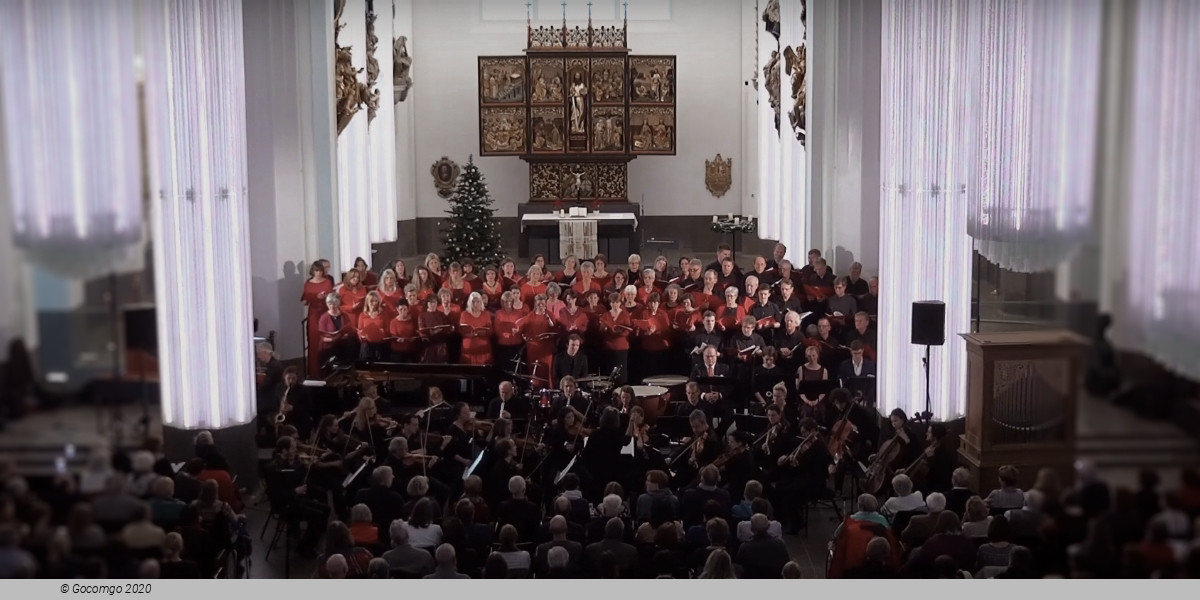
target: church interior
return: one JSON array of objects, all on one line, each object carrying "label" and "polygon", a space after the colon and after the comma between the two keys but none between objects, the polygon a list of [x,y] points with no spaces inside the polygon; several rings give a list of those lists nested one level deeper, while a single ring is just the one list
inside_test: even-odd
[{"label": "church interior", "polygon": [[67,579],[567,579],[1200,578],[1200,238],[1200,2],[1170,0],[50,0],[0,3],[0,271],[0,552],[0,577]]}]

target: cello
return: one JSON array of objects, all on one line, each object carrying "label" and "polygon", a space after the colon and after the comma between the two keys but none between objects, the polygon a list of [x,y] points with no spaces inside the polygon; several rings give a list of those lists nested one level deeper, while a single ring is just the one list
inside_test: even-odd
[{"label": "cello", "polygon": [[891,465],[900,455],[907,443],[898,433],[883,444],[870,462],[862,481],[861,487],[862,491],[873,494],[878,493],[883,487],[892,471]]}]

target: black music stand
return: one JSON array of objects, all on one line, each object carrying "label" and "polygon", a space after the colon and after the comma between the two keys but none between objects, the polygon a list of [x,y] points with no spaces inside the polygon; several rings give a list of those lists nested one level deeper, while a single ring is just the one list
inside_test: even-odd
[{"label": "black music stand", "polygon": [[768,427],[768,421],[766,415],[758,415],[745,413],[737,414],[733,417],[734,423],[738,432],[746,432],[756,436],[765,432]]},{"label": "black music stand", "polygon": [[655,421],[654,428],[654,434],[662,434],[666,436],[671,440],[676,440],[693,435],[692,434],[688,416],[677,417],[673,416],[661,416]]},{"label": "black music stand", "polygon": [[832,391],[840,386],[839,380],[835,379],[827,380],[802,380],[798,382],[796,389],[797,397],[800,393],[806,395],[811,401],[823,395],[827,396]]},{"label": "black music stand", "polygon": [[842,378],[842,386],[849,390],[856,396],[861,393],[864,404],[873,409],[876,405],[876,386],[877,378],[873,375]]}]

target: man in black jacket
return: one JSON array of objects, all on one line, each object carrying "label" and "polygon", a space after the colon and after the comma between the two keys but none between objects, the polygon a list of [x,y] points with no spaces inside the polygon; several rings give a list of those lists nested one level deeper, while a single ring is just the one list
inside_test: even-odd
[{"label": "man in black jacket", "polygon": [[589,369],[589,363],[586,354],[581,351],[582,338],[577,334],[573,333],[568,337],[566,350],[556,355],[553,360],[553,381],[558,382],[568,375],[577,379],[587,376]]},{"label": "man in black jacket", "polygon": [[393,520],[400,518],[399,509],[405,502],[404,497],[392,489],[395,475],[391,466],[381,466],[374,469],[370,476],[370,487],[358,491],[354,500],[354,504],[365,504],[370,510],[373,517],[373,522],[380,531],[380,543],[385,544],[389,543],[387,537],[390,525]]},{"label": "man in black jacket", "polygon": [[763,514],[754,514],[750,521],[750,528],[753,535],[751,541],[743,543],[738,549],[735,561],[744,568],[744,579],[781,579],[783,567],[790,559],[786,546],[782,540],[770,537],[768,533],[769,525],[769,518]]}]

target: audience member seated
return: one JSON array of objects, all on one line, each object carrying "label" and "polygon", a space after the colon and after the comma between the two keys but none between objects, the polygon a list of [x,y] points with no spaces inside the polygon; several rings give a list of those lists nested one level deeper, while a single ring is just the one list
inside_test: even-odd
[{"label": "audience member seated", "polygon": [[965,536],[975,539],[983,539],[987,537],[993,517],[989,515],[985,501],[977,496],[973,496],[968,501],[965,508],[964,516],[962,520],[962,527]]},{"label": "audience member seated", "polygon": [[[569,499],[564,496],[560,496],[554,499],[552,507],[553,510],[552,515],[560,515],[567,519],[567,538],[581,544],[586,543],[586,529],[583,525],[571,519],[573,508]],[[539,543],[545,542],[552,539],[549,521],[542,523],[539,528],[538,539]]]},{"label": "audience member seated", "polygon": [[927,540],[934,533],[940,514],[946,509],[946,497],[942,494],[934,491],[926,499],[926,507],[929,513],[914,515],[901,533],[901,539],[907,547],[912,548],[919,546]]},{"label": "audience member seated", "polygon": [[352,539],[355,544],[369,549],[380,544],[379,531],[374,521],[371,509],[365,504],[356,504],[351,509],[351,521],[350,530]]},{"label": "audience member seated", "polygon": [[899,514],[903,513],[924,512],[926,508],[925,501],[921,492],[914,490],[912,481],[907,475],[901,474],[893,477],[891,482],[895,495],[884,503],[881,512],[894,521]]},{"label": "audience member seated", "polygon": [[151,497],[149,501],[152,519],[155,524],[168,529],[173,528],[178,521],[179,515],[186,503],[174,497],[175,493],[175,481],[169,477],[159,476],[151,486]]},{"label": "audience member seated", "polygon": [[937,559],[942,556],[950,556],[954,561],[957,569],[962,569],[972,573],[976,570],[978,543],[962,534],[959,517],[946,509],[937,513],[933,534],[919,547],[913,550],[906,568],[910,575],[921,576],[931,576]]},{"label": "audience member seated", "polygon": [[544,573],[540,577],[546,579],[566,579],[572,577],[570,566],[570,554],[568,550],[562,547],[551,547],[546,554],[546,561],[547,567]]},{"label": "audience member seated", "polygon": [[602,563],[605,556],[609,557],[612,567],[619,572],[621,577],[631,577],[638,560],[638,552],[634,546],[624,541],[626,533],[626,523],[617,517],[611,517],[605,523],[603,539],[589,544],[584,550],[585,565],[588,573],[594,576],[600,576],[604,573]]},{"label": "audience member seated", "polygon": [[1027,548],[1018,546],[1011,551],[1009,564],[1005,570],[994,577],[997,579],[1039,579],[1040,577],[1035,570],[1033,562],[1033,553]]},{"label": "audience member seated", "polygon": [[1009,563],[1012,550],[1016,547],[1011,541],[1011,533],[1007,518],[1001,515],[993,517],[988,529],[987,542],[979,547],[977,553],[977,559],[980,572],[976,577],[993,577],[996,571],[990,572],[985,570],[990,567],[999,568],[1007,568]]},{"label": "audience member seated", "polygon": [[685,491],[680,502],[681,506],[683,522],[685,526],[697,525],[707,521],[706,515],[703,515],[705,504],[710,501],[716,501],[720,507],[720,512],[714,516],[727,517],[729,512],[730,498],[729,492],[719,487],[721,477],[719,469],[713,465],[707,465],[700,470],[700,482],[698,486]]},{"label": "audience member seated", "polygon": [[484,579],[496,579],[523,578],[514,575],[510,575],[509,569],[503,557],[495,553],[489,555],[485,562],[482,577]]},{"label": "audience member seated", "polygon": [[456,552],[453,546],[449,544],[442,544],[437,547],[434,555],[436,562],[436,567],[433,573],[425,576],[424,579],[470,579],[468,575],[458,572]]},{"label": "audience member seated", "polygon": [[899,576],[898,570],[894,566],[891,560],[894,555],[890,543],[886,537],[875,537],[869,541],[866,547],[865,562],[858,566],[848,569],[843,576],[847,579],[893,579]]},{"label": "audience member seated", "polygon": [[[597,508],[599,513],[591,519],[588,524],[585,537],[589,545],[605,539],[609,520],[615,518],[625,521],[622,517],[627,508],[624,504],[620,495],[613,493],[609,493],[603,497],[601,504]],[[632,540],[632,522],[625,522],[625,532],[629,534]]]},{"label": "audience member seated", "polygon": [[756,513],[751,517],[749,524],[752,538],[738,546],[736,562],[744,568],[744,579],[777,579],[781,577],[783,567],[790,559],[787,549],[783,541],[769,534],[770,521],[766,514]]},{"label": "audience member seated", "polygon": [[[390,528],[390,524],[395,520],[401,517],[399,510],[405,503],[403,496],[392,489],[395,479],[393,469],[387,465],[374,468],[370,476],[370,486],[357,492],[354,498],[355,504],[365,505],[372,516],[372,523],[376,526],[378,535],[384,533],[383,528]],[[386,538],[379,541],[386,543]]]},{"label": "audience member seated", "polygon": [[992,514],[1002,514],[1009,509],[1021,509],[1025,503],[1023,491],[1017,486],[1019,478],[1019,471],[1011,465],[1005,465],[998,470],[998,480],[1001,488],[992,490],[984,499],[987,506]]},{"label": "audience member seated", "polygon": [[516,577],[518,572],[524,573],[526,577],[532,570],[532,560],[529,552],[518,547],[518,531],[513,525],[505,525],[500,528],[499,537],[499,546],[492,554],[501,556],[506,565],[507,571],[510,577]]},{"label": "audience member seated", "polygon": [[440,525],[434,522],[434,503],[432,499],[426,498],[421,498],[414,507],[409,518],[405,523],[410,543],[416,548],[432,550],[442,544],[443,533]]},{"label": "audience member seated", "polygon": [[1038,535],[1041,528],[1049,518],[1042,511],[1044,499],[1040,491],[1031,489],[1024,493],[1024,506],[1020,509],[1011,509],[1003,513],[1009,523],[1010,533],[1014,539],[1030,538]]},{"label": "audience member seated", "polygon": [[697,578],[700,579],[737,579],[737,578],[730,555],[726,550],[717,548],[713,550],[708,556],[701,572]]},{"label": "audience member seated", "polygon": [[969,488],[970,477],[970,473],[968,469],[962,467],[958,467],[952,472],[951,479],[951,489],[945,492],[946,500],[946,509],[953,512],[961,517],[965,515],[967,502],[971,497],[977,495]]},{"label": "audience member seated", "polygon": [[409,530],[407,524],[400,519],[396,519],[389,525],[389,535],[393,548],[382,554],[382,558],[387,562],[390,570],[398,572],[409,578],[419,578],[433,573],[435,566],[433,556],[426,550],[415,548],[409,543]]},{"label": "audience member seated", "polygon": [[199,566],[195,561],[183,559],[184,542],[182,537],[177,531],[166,534],[163,544],[160,571],[160,579],[197,579],[201,577],[201,571]]},{"label": "audience member seated", "polygon": [[669,487],[670,479],[665,472],[657,470],[647,472],[645,486],[646,491],[638,497],[636,508],[636,518],[640,522],[649,520],[653,505],[668,504],[677,514],[679,507],[679,501]]},{"label": "audience member seated", "polygon": [[[753,514],[762,514],[766,516],[768,520],[767,535],[772,538],[781,540],[783,532],[781,523],[773,518],[774,514],[773,507],[767,499],[763,498],[756,498],[751,504]],[[755,535],[752,529],[751,524],[748,519],[747,521],[738,522],[736,532],[738,541],[743,542],[750,541]]]},{"label": "audience member seated", "polygon": [[745,486],[742,500],[737,504],[731,507],[730,512],[732,518],[737,521],[749,519],[753,512],[751,505],[754,499],[762,497],[763,493],[763,486],[758,480],[752,480],[747,482]]},{"label": "audience member seated", "polygon": [[135,551],[157,550],[162,548],[166,534],[163,529],[152,522],[150,507],[144,503],[140,503],[134,510],[132,521],[123,528],[120,535],[120,539],[126,548]]},{"label": "audience member seated", "polygon": [[716,500],[710,499],[705,504],[703,510],[703,520],[686,528],[684,542],[688,546],[692,548],[702,547],[708,543],[706,527],[709,522],[714,519],[720,518],[724,519],[728,515],[728,510],[723,510],[721,504]]},{"label": "audience member seated", "polygon": [[369,551],[354,544],[349,527],[339,521],[332,521],[326,527],[324,547],[324,554],[317,559],[318,569],[317,578],[330,579],[335,574],[328,569],[329,560],[334,556],[339,555],[343,557],[346,568],[344,578],[362,578],[366,576],[369,563],[373,557]]},{"label": "audience member seated", "polygon": [[534,563],[536,572],[541,576],[549,573],[550,566],[548,562],[548,554],[550,549],[558,547],[564,548],[568,552],[569,558],[568,568],[572,572],[577,572],[580,566],[583,549],[580,543],[567,539],[567,519],[562,515],[556,515],[549,521],[549,529],[551,540],[537,546]]},{"label": "audience member seated", "polygon": [[513,525],[518,531],[520,543],[531,543],[536,540],[541,519],[541,509],[535,504],[526,498],[526,480],[519,475],[510,477],[508,488],[512,498],[504,501],[500,504],[497,514],[497,522],[502,525],[507,524]]}]

